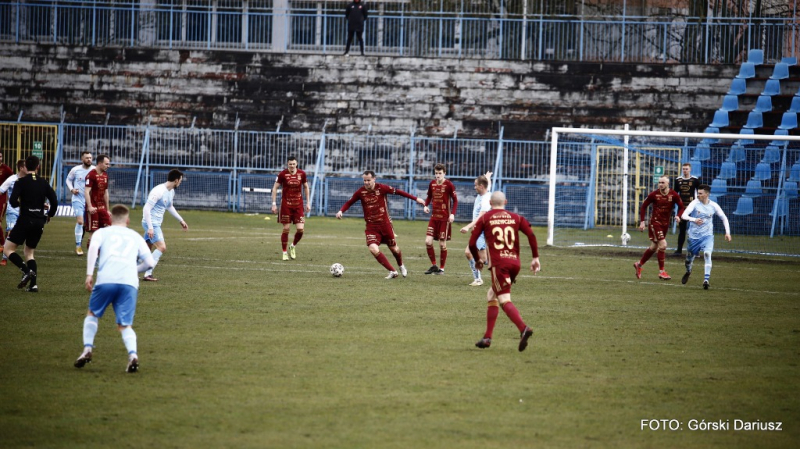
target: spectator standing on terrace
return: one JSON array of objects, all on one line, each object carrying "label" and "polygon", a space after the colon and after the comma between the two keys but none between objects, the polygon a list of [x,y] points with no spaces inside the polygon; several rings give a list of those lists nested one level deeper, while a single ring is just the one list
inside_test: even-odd
[{"label": "spectator standing on terrace", "polygon": [[368,17],[368,7],[359,0],[353,0],[353,2],[346,7],[345,16],[348,22],[348,36],[344,56],[348,56],[354,35],[356,36],[360,47],[361,55],[364,56],[364,41],[363,37],[364,25]]}]

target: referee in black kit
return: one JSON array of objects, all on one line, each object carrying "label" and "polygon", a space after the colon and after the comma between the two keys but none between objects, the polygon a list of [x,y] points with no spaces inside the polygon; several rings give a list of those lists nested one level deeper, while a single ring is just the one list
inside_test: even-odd
[{"label": "referee in black kit", "polygon": [[[19,207],[20,211],[17,223],[9,233],[4,246],[4,255],[23,272],[23,276],[17,288],[23,289],[30,281],[30,286],[25,290],[34,293],[38,292],[37,277],[37,266],[34,256],[34,251],[40,240],[46,223],[56,214],[58,203],[56,193],[46,180],[37,176],[40,161],[37,156],[31,155],[26,158],[25,163],[28,175],[16,181],[9,203],[13,207]],[[25,261],[15,252],[18,245],[25,244],[24,251]],[[45,207],[45,200],[49,200],[49,211]]]}]

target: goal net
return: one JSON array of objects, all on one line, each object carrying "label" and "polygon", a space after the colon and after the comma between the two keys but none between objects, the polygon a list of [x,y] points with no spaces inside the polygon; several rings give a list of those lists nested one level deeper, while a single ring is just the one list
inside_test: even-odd
[{"label": "goal net", "polygon": [[[800,256],[800,200],[797,195],[800,178],[800,137],[787,135],[685,133],[675,132],[563,128],[555,127],[551,133],[547,245],[566,247],[646,247],[649,243],[647,232],[639,232],[639,209],[646,196],[657,188],[658,177],[669,177],[671,189],[685,162],[691,164],[691,174],[711,186],[710,198],[720,204],[730,223],[733,240],[729,243],[719,241],[714,251]],[[678,227],[674,225],[667,239],[668,251],[675,251]],[[724,234],[724,225],[715,217],[714,233]]]}]

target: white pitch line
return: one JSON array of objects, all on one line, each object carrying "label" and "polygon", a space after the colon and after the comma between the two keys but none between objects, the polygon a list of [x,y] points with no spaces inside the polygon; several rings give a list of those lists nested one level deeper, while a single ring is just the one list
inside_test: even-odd
[{"label": "white pitch line", "polygon": [[[209,262],[217,261],[227,263],[267,264],[271,266],[283,266],[289,269],[274,269],[270,268],[217,266],[188,264],[169,264],[174,267],[188,267],[218,270],[242,271],[316,273],[327,271],[328,265],[304,264],[306,266],[319,267],[319,270],[307,270],[288,268],[294,262],[254,260],[200,259],[193,257],[178,257],[170,256],[170,260],[191,260]],[[536,275],[528,274],[519,274],[517,278],[577,281],[590,282],[598,282],[618,284],[630,284],[635,283],[639,285],[672,287],[681,289],[685,285],[674,282],[663,281],[659,282],[609,279],[567,276],[548,276],[540,273]],[[713,285],[712,289],[718,291],[733,291],[746,293],[800,296],[800,292],[784,292],[724,287]],[[355,269],[346,267],[348,273],[372,273],[386,271],[376,268],[372,269],[359,266]],[[49,256],[49,258],[59,260],[83,260],[85,265],[85,259],[77,257]],[[39,250],[39,252],[51,254],[66,253],[66,251]],[[460,277],[467,277],[472,275],[466,273],[453,275]],[[418,258],[404,256],[404,259],[423,259],[422,257]],[[692,286],[686,288],[692,289]],[[448,273],[453,276],[452,272]]]}]

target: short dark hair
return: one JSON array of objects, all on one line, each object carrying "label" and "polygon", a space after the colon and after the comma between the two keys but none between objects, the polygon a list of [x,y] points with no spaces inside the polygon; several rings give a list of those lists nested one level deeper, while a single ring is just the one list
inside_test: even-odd
[{"label": "short dark hair", "polygon": [[21,159],[19,160],[18,160],[16,165],[18,171],[25,167],[25,160]]},{"label": "short dark hair", "polygon": [[25,165],[27,170],[29,171],[33,171],[37,169],[39,167],[40,161],[39,157],[38,157],[34,155],[29,155],[25,160]]},{"label": "short dark hair", "polygon": [[441,171],[446,172],[446,167],[445,165],[441,163],[437,163],[434,167],[434,171]]},{"label": "short dark hair", "polygon": [[363,175],[369,175],[373,177],[374,178],[376,178],[376,175],[374,171],[370,170],[365,170],[363,173]]},{"label": "short dark hair", "polygon": [[686,162],[682,164],[682,167],[687,166],[691,168],[691,163],[687,162]]},{"label": "short dark hair", "polygon": [[170,182],[175,181],[183,177],[185,175],[180,170],[176,169],[171,169],[168,174],[167,179]]},{"label": "short dark hair", "polygon": [[129,209],[125,205],[119,204],[115,204],[111,209],[111,214],[113,218],[118,218],[116,219],[122,218],[128,215],[129,215]]},{"label": "short dark hair", "polygon": [[698,186],[698,190],[703,190],[710,193],[711,189],[711,187],[707,184],[701,184]]},{"label": "short dark hair", "polygon": [[291,155],[287,158],[287,162],[290,161],[297,161],[297,158],[295,156]]},{"label": "short dark hair", "polygon": [[108,156],[104,154],[99,154],[96,159],[96,163],[98,164],[102,163],[105,159],[108,159]]},{"label": "short dark hair", "polygon": [[477,183],[482,186],[486,188],[490,187],[489,186],[489,182],[488,178],[484,175],[480,175],[476,180]]},{"label": "short dark hair", "polygon": [[80,155],[81,157],[81,159],[84,155],[89,154],[91,155],[93,153],[90,151],[82,151]]}]

